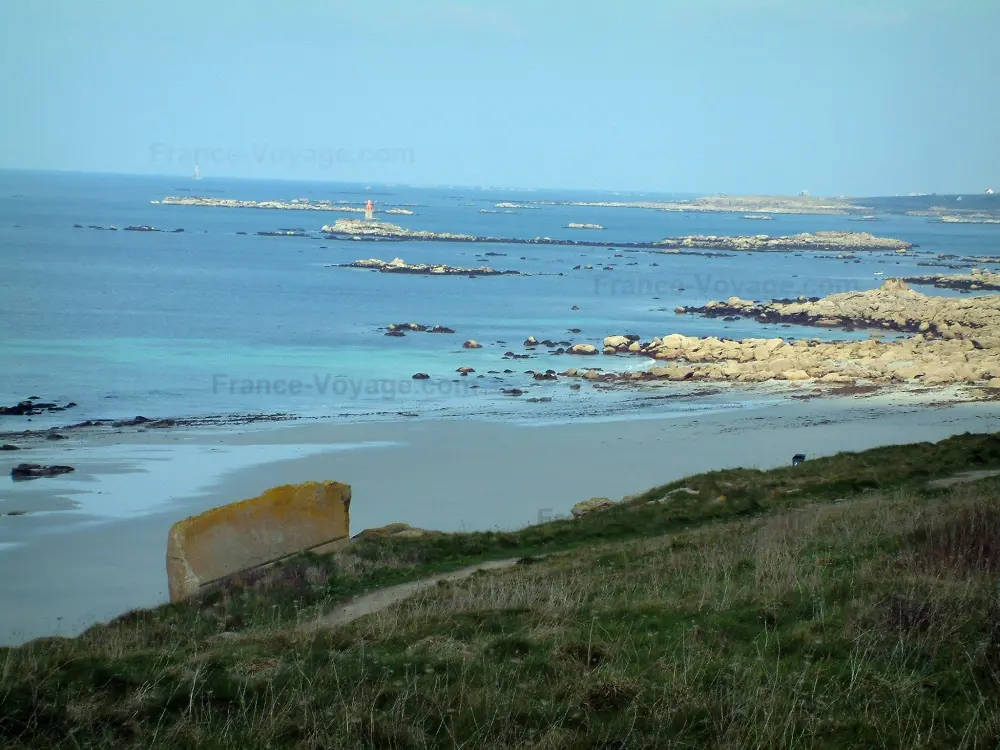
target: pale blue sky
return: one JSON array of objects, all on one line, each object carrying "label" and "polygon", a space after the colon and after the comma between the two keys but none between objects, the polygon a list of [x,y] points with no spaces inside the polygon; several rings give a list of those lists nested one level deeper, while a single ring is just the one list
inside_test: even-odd
[{"label": "pale blue sky", "polygon": [[197,161],[202,175],[437,184],[747,193],[882,194],[1000,189],[1000,0],[380,0],[364,3],[329,0],[171,0],[164,2],[0,1],[0,167],[147,173],[189,174]]}]

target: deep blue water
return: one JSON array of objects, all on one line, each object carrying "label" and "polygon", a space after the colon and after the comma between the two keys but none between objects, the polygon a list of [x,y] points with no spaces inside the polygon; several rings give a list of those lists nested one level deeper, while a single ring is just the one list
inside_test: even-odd
[{"label": "deep blue water", "polygon": [[[559,200],[636,200],[639,194],[568,193],[338,184],[0,171],[0,404],[33,395],[81,404],[76,411],[33,422],[145,416],[174,416],[285,411],[314,416],[405,412],[510,416],[540,420],[562,415],[593,416],[624,408],[627,393],[570,392],[566,384],[534,383],[523,370],[591,365],[617,369],[640,366],[643,360],[540,356],[532,360],[504,361],[504,351],[522,352],[526,336],[594,343],[609,334],[634,333],[646,338],[676,332],[692,335],[848,337],[844,332],[766,327],[751,321],[726,323],[673,314],[673,308],[736,295],[761,299],[873,288],[886,276],[933,272],[915,264],[925,256],[869,255],[860,263],[786,254],[749,254],[723,258],[624,252],[621,258],[603,248],[487,246],[441,243],[349,243],[307,238],[257,237],[254,232],[292,227],[313,230],[350,214],[165,206],[150,203],[171,195],[205,195],[253,200],[307,198],[410,206],[415,215],[381,217],[407,227],[510,237],[562,237],[604,241],[644,241],[685,234],[787,234],[828,229],[865,230],[916,242],[924,252],[1000,256],[1000,225],[940,225],[915,217],[888,217],[880,223],[853,223],[844,217],[780,216],[769,222],[743,221],[738,215],[677,213],[593,207],[545,206],[512,214],[480,214],[500,201]],[[533,275],[486,278],[400,276],[327,266],[368,257],[478,267],[486,250],[506,255],[487,259],[489,265]],[[454,327],[456,335],[410,334],[404,338],[385,338],[377,328],[403,320]],[[180,234],[74,229],[73,225],[148,224]],[[516,371],[501,378],[457,377],[458,366]],[[529,390],[528,396],[552,396],[553,402],[530,404],[498,392],[511,386]],[[727,407],[726,402],[703,398],[662,408]],[[604,232],[565,229],[569,222],[601,223]],[[289,395],[277,381],[300,381],[302,392]],[[473,352],[460,347],[467,337],[485,346]],[[20,420],[5,418],[2,428],[19,429]],[[414,372],[428,372],[431,381],[411,381]]]}]

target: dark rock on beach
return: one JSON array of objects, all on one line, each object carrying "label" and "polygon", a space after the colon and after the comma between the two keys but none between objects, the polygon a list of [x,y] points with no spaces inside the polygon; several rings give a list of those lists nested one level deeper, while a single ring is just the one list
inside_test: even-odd
[{"label": "dark rock on beach", "polygon": [[6,407],[0,407],[0,416],[28,416],[50,412],[60,412],[78,405],[74,402],[70,402],[63,406],[61,406],[55,403],[41,402],[36,395],[27,399],[23,400],[12,406]]},{"label": "dark rock on beach", "polygon": [[15,479],[32,479],[42,477],[56,476],[67,473],[73,472],[75,468],[68,466],[56,465],[46,466],[38,464],[34,464],[22,463],[15,467],[11,471],[11,477]]}]

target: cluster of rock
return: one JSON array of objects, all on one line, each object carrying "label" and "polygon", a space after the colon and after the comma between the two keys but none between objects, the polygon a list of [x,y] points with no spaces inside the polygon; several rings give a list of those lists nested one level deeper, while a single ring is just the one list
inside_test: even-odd
[{"label": "cluster of rock", "polygon": [[425,240],[476,241],[476,237],[472,235],[443,232],[439,233],[426,230],[407,229],[388,222],[372,220],[344,219],[339,219],[332,225],[322,225],[321,231],[331,237],[342,235],[357,239],[370,238]]},{"label": "cluster of rock", "polygon": [[429,325],[414,323],[397,323],[386,326],[386,331],[385,336],[398,337],[405,336],[406,331],[415,332],[440,333],[454,334],[455,330],[446,326],[436,325],[431,326]]},{"label": "cluster of rock", "polygon": [[[593,513],[627,505],[633,503],[639,496],[629,495],[619,500],[612,500],[606,497],[593,497],[575,504],[571,510],[571,514],[574,519]],[[665,493],[662,497],[649,500],[640,505],[664,504],[672,501],[677,496],[697,496],[701,494],[698,490],[687,487],[679,487]],[[724,496],[717,499],[724,500]]]},{"label": "cluster of rock", "polygon": [[575,229],[581,229],[602,230],[606,228],[599,224],[591,223],[569,223],[566,228]]},{"label": "cluster of rock", "polygon": [[938,223],[961,224],[1000,224],[1000,218],[986,214],[975,214],[967,216],[943,215],[934,220]]},{"label": "cluster of rock", "polygon": [[60,412],[77,406],[76,402],[70,402],[63,406],[53,403],[43,402],[36,395],[10,406],[0,406],[0,416],[30,416],[50,412]]},{"label": "cluster of rock", "polygon": [[676,313],[698,313],[710,317],[753,317],[760,322],[801,324],[825,327],[870,327],[921,334],[921,338],[964,339],[1000,334],[1000,296],[961,298],[924,295],[910,289],[902,279],[887,279],[878,290],[833,294],[823,298],[802,298],[761,303],[733,297],[725,302],[711,302],[702,307],[678,307]]},{"label": "cluster of rock", "polygon": [[512,270],[497,270],[487,266],[481,266],[477,268],[470,268],[454,267],[442,264],[408,264],[398,257],[389,262],[378,259],[366,259],[347,264],[340,264],[344,267],[370,269],[385,273],[422,274],[427,275],[456,275],[479,276],[512,275],[519,275],[520,271]]},{"label": "cluster of rock", "polygon": [[[613,248],[646,249],[665,250],[665,245],[659,241],[637,242],[601,242],[547,237],[521,238],[490,236],[480,236],[456,233],[409,229],[386,222],[375,220],[339,219],[332,225],[325,225],[320,229],[330,240],[372,241],[429,241],[488,244],[539,245]],[[599,228],[599,225],[581,225],[573,228]]]},{"label": "cluster of rock", "polygon": [[999,331],[987,338],[940,340],[925,340],[919,336],[896,342],[869,340],[849,342],[821,342],[815,339],[789,342],[779,338],[752,338],[733,340],[710,337],[690,337],[675,333],[646,342],[630,341],[623,336],[608,337],[604,342],[604,354],[635,354],[672,364],[626,373],[601,373],[594,370],[568,369],[563,376],[613,382],[653,380],[682,381],[728,381],[742,383],[759,383],[771,381],[816,381],[821,383],[854,384],[859,380],[882,384],[916,381],[926,385],[979,384],[994,388],[1000,387],[1000,335]]},{"label": "cluster of rock", "polygon": [[[145,232],[159,232],[164,231],[149,225],[131,225],[124,227],[124,231]],[[183,228],[172,230],[176,233],[183,232]]]},{"label": "cluster of rock", "polygon": [[773,252],[804,251],[887,251],[904,252],[915,245],[898,239],[881,237],[865,232],[822,231],[788,236],[773,237],[766,235],[728,237],[697,235],[669,238],[653,244],[668,249],[719,249],[735,251]]},{"label": "cluster of rock", "polygon": [[968,274],[938,275],[932,275],[906,278],[905,281],[912,284],[925,285],[932,285],[937,288],[953,289],[973,291],[1000,290],[1000,274],[984,269],[973,268]]}]

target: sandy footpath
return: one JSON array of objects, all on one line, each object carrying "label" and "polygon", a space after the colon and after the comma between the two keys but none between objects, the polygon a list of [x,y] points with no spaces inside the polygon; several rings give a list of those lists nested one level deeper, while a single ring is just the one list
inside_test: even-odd
[{"label": "sandy footpath", "polygon": [[[333,479],[353,485],[352,531],[398,521],[446,531],[517,527],[567,514],[574,502],[596,495],[617,498],[697,472],[740,465],[767,468],[789,463],[795,452],[815,456],[894,443],[941,439],[962,432],[1000,431],[1000,402],[927,406],[905,397],[873,397],[829,400],[789,401],[761,408],[674,417],[650,414],[649,418],[539,425],[453,420],[358,424],[308,423],[210,429],[71,435],[65,442],[23,441],[24,450],[0,455],[0,645],[45,635],[72,634],[131,608],[152,606],[166,599],[165,548],[167,530],[173,522],[215,506],[258,494],[270,486],[310,480]],[[19,461],[76,465],[75,474],[15,484],[5,474]]]}]

